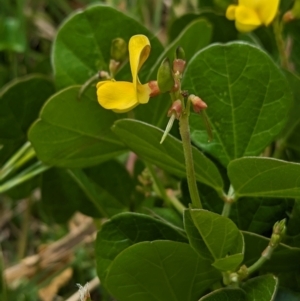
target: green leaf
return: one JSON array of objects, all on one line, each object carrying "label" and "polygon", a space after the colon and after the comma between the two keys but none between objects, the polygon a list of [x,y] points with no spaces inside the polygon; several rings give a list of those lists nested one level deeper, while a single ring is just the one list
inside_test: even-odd
[{"label": "green leaf", "polygon": [[[167,57],[169,58],[172,64],[175,54],[176,49],[179,45],[184,49],[186,58],[188,62],[194,54],[199,50],[208,45],[211,39],[212,27],[209,22],[203,19],[200,19],[193,22],[186,27],[180,34],[167,48],[159,57],[154,65],[150,70],[148,79],[155,79],[157,71],[162,61]],[[163,128],[166,126],[167,120],[166,116],[171,104],[169,95],[165,94],[150,100],[146,106],[139,106],[136,110],[136,118],[143,121],[154,125]],[[193,38],[198,35],[197,39]],[[199,37],[199,32],[201,34]]]},{"label": "green leaf", "polygon": [[[271,259],[264,263],[264,264],[260,269],[260,273],[275,273],[279,280],[281,287],[289,288],[295,291],[299,291],[300,273],[300,248],[292,248],[284,244],[280,244],[275,250],[272,255]],[[259,235],[252,233],[243,231],[243,234],[245,242],[245,256],[244,265],[249,266],[259,259],[262,253],[269,243],[269,239]]]},{"label": "green leaf", "polygon": [[184,227],[189,240],[189,242],[191,246],[198,254],[200,256],[211,261],[212,264],[214,262],[214,258],[210,252],[198,230],[193,221],[190,210],[185,210],[184,213]]},{"label": "green leaf", "polygon": [[137,296],[139,301],[151,301],[155,300],[160,301],[192,301],[196,300],[207,290],[209,286],[220,278],[220,274],[210,266],[208,261],[198,256],[188,244],[170,241],[156,241],[152,242],[142,242],[129,247],[116,257],[109,270],[107,277],[107,286],[109,290],[115,298],[121,301],[129,301],[136,300]]},{"label": "green leaf", "polygon": [[[295,143],[297,145],[299,144],[297,140],[289,139],[289,136],[293,136],[293,134],[297,134],[298,133],[296,127],[299,126],[299,116],[298,112],[300,109],[300,77],[297,75],[293,73],[286,71],[285,70],[285,75],[287,79],[290,86],[290,88],[293,94],[293,102],[289,112],[289,117],[286,124],[284,129],[282,135],[284,139],[288,139],[291,142]],[[288,145],[290,148],[290,142]]]},{"label": "green leaf", "polygon": [[54,93],[54,87],[52,82],[47,77],[40,75],[31,75],[13,81],[3,87],[0,93],[0,145],[3,145],[3,148],[0,148],[0,165],[6,161],[12,153],[18,149],[27,139],[27,131],[32,122],[37,118],[40,109],[49,96]]},{"label": "green leaf", "polygon": [[129,208],[130,205],[132,205],[132,195],[135,191],[135,184],[132,178],[128,172],[125,166],[119,162],[115,160],[110,160],[99,165],[84,169],[85,174],[104,190],[116,199],[121,203]]},{"label": "green leaf", "polygon": [[249,280],[242,286],[242,289],[246,292],[247,296],[247,301],[257,301],[255,300],[264,301],[274,301],[278,286],[278,279],[272,275],[264,275],[262,276],[256,277]]},{"label": "green leaf", "polygon": [[[62,169],[58,169],[52,168],[44,173],[42,176],[41,193],[42,191],[42,200],[41,204],[47,214],[47,218],[54,221],[58,223],[64,223],[68,221],[70,217],[74,214],[77,209],[78,211],[81,203],[85,204],[85,207],[91,203],[83,192],[80,188],[69,175],[66,170]],[[95,207],[93,205],[94,214],[100,216]]]},{"label": "green leaf", "polygon": [[[110,49],[112,40],[116,38],[123,38],[127,43],[132,35],[139,34],[143,34],[149,37],[152,48],[151,53],[140,74],[140,77],[143,81],[149,73],[149,69],[155,63],[156,59],[163,50],[161,44],[155,36],[138,22],[118,11],[108,6],[100,5],[92,5],[84,10],[80,10],[71,15],[60,28],[54,43],[52,57],[56,83],[58,88],[63,88],[71,85],[84,83],[99,71],[103,70],[108,72],[108,66],[110,58]],[[127,80],[131,80],[128,64],[123,73],[123,77],[125,73]]]},{"label": "green leaf", "polygon": [[[280,244],[275,250],[272,255],[271,259],[264,263],[260,270],[263,272],[269,272],[278,274],[287,272],[288,273],[297,272],[299,275],[300,265],[300,248],[293,248],[288,246],[284,244]],[[245,245],[245,253],[244,264],[249,266],[259,259],[262,253],[269,243],[269,239],[267,238],[250,232],[242,231],[244,237]]]},{"label": "green leaf", "polygon": [[237,288],[221,288],[223,289],[219,289],[212,292],[199,299],[199,301],[247,301],[245,292],[241,289]]},{"label": "green leaf", "polygon": [[296,200],[295,201],[294,206],[292,211],[290,217],[287,227],[286,234],[283,242],[291,246],[300,248],[300,226],[299,228],[300,220],[300,200],[298,199]]},{"label": "green leaf", "polygon": [[57,93],[47,101],[40,114],[40,118],[33,125],[29,131],[29,139],[33,145],[40,160],[46,164],[60,167],[79,168],[97,164],[108,160],[124,152],[126,148],[110,130],[110,128],[114,121],[122,115],[103,109],[96,100],[96,94],[94,89],[88,89],[82,97],[78,100],[79,87],[71,87]]},{"label": "green leaf", "polygon": [[269,233],[267,232],[271,231],[273,226],[276,221],[281,220],[287,217],[286,212],[290,212],[294,201],[290,199],[270,198],[259,198],[243,197],[236,202],[232,207],[230,217],[235,221],[238,226],[240,230],[243,230],[260,234]]},{"label": "green leaf", "polygon": [[[212,26],[207,20],[203,19],[197,19],[189,24],[182,30],[180,34],[165,50],[160,56],[157,60],[156,64],[152,68],[150,72],[154,76],[153,72],[157,72],[159,66],[163,59],[168,57],[172,62],[175,57],[175,53],[178,46],[182,47],[185,53],[185,57],[187,62],[191,59],[196,52],[205,47],[210,43],[212,31]],[[197,40],[194,36],[198,36]]]},{"label": "green leaf", "polygon": [[223,165],[227,165],[231,160],[245,156],[259,155],[264,148],[278,135],[284,126],[291,101],[291,93],[285,77],[271,59],[261,50],[249,44],[235,42],[225,45],[215,44],[206,48],[193,57],[186,70],[183,82],[183,88],[201,97],[208,104],[207,115],[214,134],[214,139],[209,144],[207,132],[201,119],[197,114],[191,114],[191,123],[192,139],[194,143],[219,160]]},{"label": "green leaf", "polygon": [[[185,14],[181,17],[175,20],[171,25],[169,32],[168,31],[170,40],[174,40],[186,26],[197,19],[201,18],[202,19],[206,19],[213,25],[213,29],[212,42],[226,42],[230,41],[235,40],[237,36],[237,32],[234,25],[234,22],[228,20],[225,16],[216,14],[215,12],[207,11],[200,14],[192,14],[194,13]],[[197,36],[200,34],[198,32]]]},{"label": "green leaf", "polygon": [[44,173],[42,177],[42,205],[50,218],[59,223],[65,223],[76,211],[80,211],[86,215],[94,217],[111,216],[126,210],[129,205],[130,197],[134,187],[130,177],[123,166],[119,163],[115,161],[109,161],[100,165],[85,169],[84,171],[80,170],[52,169]]},{"label": "green leaf", "polygon": [[[242,234],[233,222],[229,219],[218,214],[209,211],[197,209],[190,209],[190,214],[194,223],[200,234],[203,241],[210,252],[214,259],[214,263],[212,265],[216,268],[222,271],[234,270],[243,261],[244,253],[244,242]],[[201,254],[202,247],[197,253]],[[198,239],[198,245],[200,245],[199,237]]]},{"label": "green leaf", "polygon": [[146,215],[135,213],[122,213],[113,217],[110,221],[106,222],[98,233],[96,243],[96,249],[97,271],[102,283],[105,286],[108,269],[111,264],[118,254],[130,246],[143,241],[163,240],[162,239],[186,242],[186,239],[183,234],[165,223]]},{"label": "green leaf", "polygon": [[[169,135],[167,137],[163,144],[158,143],[163,135],[163,131],[153,126],[135,120],[125,119],[115,123],[112,129],[126,145],[136,153],[140,157],[152,163],[173,174],[184,178],[186,174],[182,144],[179,140]],[[196,175],[196,179],[214,188],[221,193],[223,185],[223,182],[218,170],[214,164],[199,151],[195,148],[193,148],[193,155]]]},{"label": "green leaf", "polygon": [[228,167],[228,174],[235,191],[236,197],[245,196],[254,196],[295,198],[299,197],[300,189],[299,172],[300,174],[300,164],[293,163],[270,158],[254,157],[243,158],[232,161]]},{"label": "green leaf", "polygon": [[102,188],[85,174],[82,170],[78,169],[72,169],[68,171],[71,176],[76,182],[84,192],[87,197],[102,216],[106,217],[110,217],[121,212],[126,210],[127,208],[123,205],[113,196],[108,192]]}]

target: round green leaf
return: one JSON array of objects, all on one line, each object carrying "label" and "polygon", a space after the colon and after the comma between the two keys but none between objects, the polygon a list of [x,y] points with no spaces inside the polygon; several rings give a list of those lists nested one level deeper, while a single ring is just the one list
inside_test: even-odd
[{"label": "round green leaf", "polygon": [[194,143],[218,159],[223,165],[227,165],[231,160],[244,156],[259,155],[264,148],[278,135],[284,126],[291,101],[291,94],[290,89],[284,76],[268,55],[254,46],[238,42],[224,45],[216,44],[204,49],[194,56],[187,68],[183,82],[183,88],[201,97],[208,105],[207,113],[214,135],[213,139],[209,144],[207,133],[202,121],[196,114],[191,115],[192,138]]},{"label": "round green leaf", "polygon": [[[93,5],[83,10],[79,10],[68,18],[59,29],[57,36],[54,42],[52,57],[56,83],[58,88],[63,88],[71,85],[84,83],[99,71],[103,70],[108,72],[108,66],[110,58],[110,49],[112,40],[116,38],[123,38],[127,43],[132,35],[139,34],[143,34],[149,37],[152,48],[150,56],[143,67],[140,74],[142,80],[149,74],[149,69],[155,63],[156,59],[163,50],[161,45],[157,38],[143,26],[136,21],[111,7],[102,5]],[[125,72],[127,80],[132,80],[128,65]]]},{"label": "round green leaf", "polygon": [[161,221],[146,215],[134,213],[123,213],[115,216],[109,221],[103,225],[102,229],[98,233],[96,243],[96,249],[97,271],[102,283],[105,286],[108,269],[110,265],[116,257],[117,255],[130,246],[140,242],[146,241],[163,240],[161,239],[186,242],[186,239],[182,233]]},{"label": "round green leaf", "polygon": [[188,244],[170,241],[156,241],[152,242],[142,242],[134,245],[128,248],[118,255],[110,267],[107,277],[107,287],[114,297],[120,301],[136,301],[138,297],[138,301],[183,301],[196,301],[207,290],[209,286],[220,278],[220,273],[210,266],[210,262],[198,256]]},{"label": "round green leaf", "polygon": [[71,87],[59,92],[50,98],[43,108],[40,114],[40,118],[34,123],[29,132],[29,139],[36,151],[37,155],[41,161],[48,165],[53,165],[61,167],[78,168],[94,165],[110,159],[124,152],[127,149],[111,131],[110,128],[114,121],[121,116],[101,107],[96,100],[94,88],[87,90],[82,97],[78,100],[79,87]]}]

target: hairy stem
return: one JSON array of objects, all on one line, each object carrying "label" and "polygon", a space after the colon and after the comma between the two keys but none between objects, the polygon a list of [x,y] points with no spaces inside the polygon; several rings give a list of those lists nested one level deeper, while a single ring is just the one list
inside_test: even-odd
[{"label": "hairy stem", "polygon": [[185,161],[187,177],[188,184],[190,195],[194,208],[203,209],[199,194],[197,186],[196,181],[192,151],[191,138],[190,140],[189,118],[189,105],[186,106],[188,107],[184,111],[180,118],[180,134],[182,139]]}]

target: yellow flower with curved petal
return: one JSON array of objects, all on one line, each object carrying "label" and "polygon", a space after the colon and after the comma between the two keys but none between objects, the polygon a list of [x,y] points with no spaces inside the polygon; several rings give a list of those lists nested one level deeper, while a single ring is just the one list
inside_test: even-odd
[{"label": "yellow flower with curved petal", "polygon": [[238,5],[229,5],[226,12],[226,17],[230,20],[235,20],[235,25],[237,29],[241,32],[248,32],[252,31],[258,27],[262,25],[268,26],[272,22],[275,17],[277,13],[280,0],[239,0]]},{"label": "yellow flower with curved petal", "polygon": [[138,77],[138,72],[149,56],[151,48],[149,40],[145,35],[136,35],[131,37],[129,44],[129,59],[132,77],[132,82],[110,80],[102,81],[97,84],[97,95],[98,101],[102,107],[112,110],[119,113],[126,112],[134,108],[139,104],[143,104],[148,103],[151,92],[151,90],[148,84],[141,84],[141,83]]}]

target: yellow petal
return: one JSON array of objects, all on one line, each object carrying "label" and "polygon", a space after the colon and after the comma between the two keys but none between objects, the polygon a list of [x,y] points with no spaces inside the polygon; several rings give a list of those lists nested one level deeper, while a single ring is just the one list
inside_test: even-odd
[{"label": "yellow petal", "polygon": [[262,23],[257,13],[253,10],[247,7],[240,5],[236,8],[235,14],[236,22],[235,24],[237,29],[241,32],[248,32],[253,30],[259,26],[263,24]]},{"label": "yellow petal", "polygon": [[256,11],[262,24],[267,25],[269,25],[275,17],[277,13],[279,5],[280,0],[239,0],[239,5],[252,9]]},{"label": "yellow petal", "polygon": [[151,48],[149,40],[146,36],[142,35],[136,35],[132,37],[131,38],[129,42],[129,59],[130,61],[131,71],[133,79],[133,83],[136,87],[140,82],[138,78],[138,73],[140,69],[149,56]]},{"label": "yellow petal", "polygon": [[97,84],[97,95],[98,101],[103,108],[107,109],[111,109],[120,112],[125,112],[130,110],[139,104],[136,96],[136,92],[135,88],[133,84],[129,82],[115,81],[102,81]]},{"label": "yellow petal", "polygon": [[270,0],[239,0],[239,6],[243,6],[253,10],[257,10],[259,7],[261,2],[265,2]]},{"label": "yellow petal", "polygon": [[137,90],[137,95],[138,103],[139,103],[143,104],[148,103],[151,92],[151,90],[147,83],[143,85],[139,84],[137,86],[136,92]]},{"label": "yellow petal", "polygon": [[279,4],[279,0],[263,0],[260,2],[262,2],[259,8],[258,9],[258,13],[263,24],[267,26],[268,25],[272,22],[276,15],[278,11]]},{"label": "yellow petal", "polygon": [[226,11],[226,18],[230,20],[235,20],[235,11],[237,6],[235,5],[229,5]]}]

